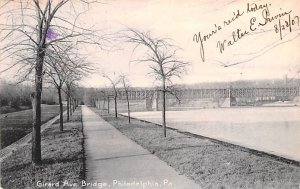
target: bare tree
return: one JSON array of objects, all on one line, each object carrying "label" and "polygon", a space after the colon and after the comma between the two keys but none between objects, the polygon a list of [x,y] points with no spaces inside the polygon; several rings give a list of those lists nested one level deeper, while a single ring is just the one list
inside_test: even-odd
[{"label": "bare tree", "polygon": [[49,79],[46,78],[46,81],[54,85],[57,90],[58,98],[59,96],[60,116],[60,131],[63,131],[63,112],[62,93],[62,88],[66,80],[68,73],[69,69],[66,68],[67,62],[67,60],[63,57],[57,54],[55,54],[48,57],[46,57],[45,60],[46,61],[48,66],[46,66],[45,72]]},{"label": "bare tree", "polygon": [[66,81],[65,90],[67,102],[67,121],[71,120],[70,119],[70,115],[72,115],[72,95],[73,97],[72,93],[74,86],[74,82],[77,80],[72,80],[71,78]]},{"label": "bare tree", "polygon": [[[58,49],[54,47],[50,48],[46,50],[45,63],[45,72],[49,79],[45,81],[47,81],[54,85],[57,90],[59,98],[60,112],[60,131],[63,131],[63,108],[62,97],[63,85],[69,83],[74,77],[79,78],[89,67],[84,61],[83,59],[77,56],[76,51],[74,53],[74,44],[69,44],[67,45],[60,45]],[[69,94],[69,90],[68,92],[67,94]]]},{"label": "bare tree", "polygon": [[72,74],[68,75],[65,85],[65,90],[67,101],[67,119],[69,122],[70,113],[72,116],[72,113],[78,105],[78,99],[75,98],[76,88],[78,87],[76,83],[77,82],[86,74],[90,72],[88,71],[93,69],[91,68],[89,68],[87,64],[86,69],[81,69],[83,68],[79,66],[77,69],[73,70]]},{"label": "bare tree", "polygon": [[[118,114],[117,107],[117,99],[118,93],[117,86],[120,82],[121,81],[120,76],[119,76],[114,73],[113,76],[109,76],[109,75],[104,73],[103,76],[104,78],[108,79],[112,87],[113,91],[114,95],[113,93],[114,98],[115,114],[116,119],[117,117],[117,112]],[[109,100],[108,98],[108,102],[109,104]],[[109,99],[109,94],[108,97]]]},{"label": "bare tree", "polygon": [[[37,164],[41,163],[41,135],[40,131],[41,123],[41,97],[43,85],[44,65],[45,54],[50,45],[55,46],[60,43],[69,42],[76,38],[77,38],[77,42],[85,42],[95,44],[100,44],[98,40],[99,38],[93,30],[80,27],[77,23],[78,17],[81,13],[75,10],[76,4],[71,0],[56,0],[58,1],[48,0],[43,1],[37,0],[21,0],[17,1],[9,1],[2,6],[2,11],[0,15],[7,18],[6,23],[0,24],[1,35],[0,40],[2,42],[0,50],[5,55],[1,57],[1,61],[7,60],[10,56],[14,58],[14,62],[5,69],[2,72],[17,66],[24,74],[25,78],[34,71],[35,78],[35,89],[31,96],[34,104],[33,109],[34,114],[33,119],[32,146],[32,162]],[[75,15],[73,23],[70,19],[64,16],[61,10],[68,5],[73,5],[67,7],[74,7],[73,11]],[[97,0],[78,0],[76,1],[88,5]],[[12,8],[5,9],[10,6]]]},{"label": "bare tree", "polygon": [[129,87],[130,88],[128,77],[124,74],[122,74],[120,78],[121,78],[121,83],[122,81],[123,88],[125,92],[127,104],[128,120],[129,124],[131,122],[130,111],[130,110],[129,93],[128,95],[129,91]]},{"label": "bare tree", "polygon": [[171,78],[176,77],[181,78],[182,74],[186,71],[186,66],[190,63],[179,60],[176,56],[178,48],[170,43],[170,39],[164,38],[155,38],[151,36],[149,32],[147,33],[142,32],[133,29],[129,29],[124,36],[127,42],[136,44],[135,49],[139,47],[144,47],[146,50],[146,57],[136,60],[139,62],[144,62],[149,63],[150,72],[149,74],[157,80],[161,81],[161,86],[160,88],[162,100],[162,116],[163,134],[166,138],[166,93],[169,92],[173,94],[168,88],[167,85],[172,83]]}]

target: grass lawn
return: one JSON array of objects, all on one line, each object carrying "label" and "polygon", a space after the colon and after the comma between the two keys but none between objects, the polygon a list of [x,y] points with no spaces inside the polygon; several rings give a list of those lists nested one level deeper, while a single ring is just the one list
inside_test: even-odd
[{"label": "grass lawn", "polygon": [[[58,123],[53,124],[42,133],[42,154],[43,164],[39,166],[33,166],[31,163],[31,143],[30,143],[14,152],[12,155],[4,160],[1,165],[1,178],[2,176],[1,184],[4,189],[16,188],[36,188],[38,182],[45,183],[60,183],[60,187],[37,187],[40,188],[64,188],[61,183],[65,181],[69,183],[80,183],[85,176],[84,173],[84,161],[83,138],[81,116],[81,108],[78,107],[72,117],[70,122],[64,122],[64,132],[60,132]],[[81,188],[72,186],[67,188]]]},{"label": "grass lawn", "polygon": [[[1,149],[9,145],[23,137],[32,131],[32,111],[31,109],[29,110],[21,111],[8,114],[4,116],[0,117],[0,127]],[[51,119],[59,114],[59,106],[57,105],[43,105],[42,108],[42,123],[44,123]]]},{"label": "grass lawn", "polygon": [[201,188],[276,188],[280,189],[285,188],[300,188],[300,167],[296,165],[286,163],[264,156],[247,151],[241,150],[233,146],[226,146],[220,143],[214,142],[208,139],[189,135],[168,129],[166,139],[162,134],[162,128],[154,124],[142,122],[138,120],[132,119],[132,123],[128,125],[128,119],[120,115],[117,119],[112,115],[108,115],[98,110],[92,109],[119,130],[126,136],[136,142],[155,155],[172,167],[178,172],[185,175],[199,184]]},{"label": "grass lawn", "polygon": [[13,108],[9,106],[3,106],[1,107],[0,108],[0,114],[5,114],[14,112],[21,111],[29,109],[32,109],[28,106],[20,106],[17,108]]}]

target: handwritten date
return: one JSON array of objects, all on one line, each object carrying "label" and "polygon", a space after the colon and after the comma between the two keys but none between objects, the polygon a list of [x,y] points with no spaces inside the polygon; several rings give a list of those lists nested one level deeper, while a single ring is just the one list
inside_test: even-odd
[{"label": "handwritten date", "polygon": [[294,27],[297,26],[299,26],[299,16],[295,16],[292,20],[291,17],[291,15],[289,15],[287,20],[278,19],[278,23],[274,25],[275,32],[278,33],[279,33],[281,41],[283,38],[283,32],[285,31],[289,31],[290,33],[292,32]]}]

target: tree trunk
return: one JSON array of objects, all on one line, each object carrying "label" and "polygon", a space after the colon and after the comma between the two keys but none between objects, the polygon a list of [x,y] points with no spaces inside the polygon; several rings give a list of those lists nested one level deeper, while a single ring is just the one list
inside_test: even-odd
[{"label": "tree trunk", "polygon": [[44,49],[38,49],[38,52],[36,60],[36,64],[35,83],[35,93],[32,94],[33,120],[32,141],[32,162],[35,164],[40,164],[41,162],[41,103],[42,87],[43,67],[43,63],[45,54]]},{"label": "tree trunk", "polygon": [[129,125],[131,121],[130,112],[130,105],[127,91],[126,94],[127,105],[128,113],[128,119]]},{"label": "tree trunk", "polygon": [[117,95],[114,96],[115,112],[115,116],[117,119]]},{"label": "tree trunk", "polygon": [[72,117],[72,112],[73,114],[72,109],[72,97],[69,98],[70,102],[70,108],[69,112],[70,110],[70,114]]},{"label": "tree trunk", "polygon": [[104,95],[103,100],[102,109],[105,110],[105,107],[106,99]]},{"label": "tree trunk", "polygon": [[72,101],[73,107],[72,105],[73,109],[73,112],[75,112],[75,100],[73,98]]},{"label": "tree trunk", "polygon": [[67,121],[71,120],[70,119],[70,113],[69,109],[70,105],[69,96],[67,93]]},{"label": "tree trunk", "polygon": [[163,134],[165,138],[166,136],[166,92],[165,87],[166,89],[165,84],[165,79],[163,79],[162,95],[162,118],[163,130]]},{"label": "tree trunk", "polygon": [[60,113],[60,130],[62,133],[63,129],[63,105],[62,101],[61,88],[59,87],[58,89],[57,87],[59,99]]},{"label": "tree trunk", "polygon": [[110,109],[109,103],[110,103],[109,95],[108,98],[108,115],[110,112],[109,108]]},{"label": "tree trunk", "polygon": [[39,119],[36,118],[41,116],[36,114],[39,108],[37,106],[38,103],[37,102],[36,94],[34,91],[31,95],[32,108],[33,114],[33,121],[32,138],[32,162],[36,164],[40,164],[41,162],[41,141],[40,126]]}]

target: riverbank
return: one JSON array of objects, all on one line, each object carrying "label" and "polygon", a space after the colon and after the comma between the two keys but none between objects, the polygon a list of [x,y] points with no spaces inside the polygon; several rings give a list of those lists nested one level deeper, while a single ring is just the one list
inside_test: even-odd
[{"label": "riverbank", "polygon": [[154,124],[132,119],[131,124],[128,124],[128,118],[121,116],[116,119],[113,115],[109,115],[98,110],[93,109],[107,121],[121,131],[124,135],[133,140],[171,166],[180,173],[192,179],[199,184],[201,188],[299,188],[300,184],[300,167],[255,154],[237,149],[233,147],[223,145],[212,141],[208,139],[194,137],[168,129],[166,138],[162,137],[162,128]]},{"label": "riverbank", "polygon": [[31,144],[29,143],[15,152],[1,163],[1,186],[6,189],[13,188],[34,188],[42,184],[51,183],[61,183],[65,181],[69,183],[78,183],[85,179],[84,170],[84,156],[83,141],[81,108],[78,107],[71,118],[70,122],[64,122],[64,132],[60,132],[58,123],[54,124],[42,133],[42,165],[38,166],[33,166],[31,163]]},{"label": "riverbank", "polygon": [[[0,115],[0,124],[1,140],[0,145],[1,143],[1,149],[2,149],[20,139],[32,131],[32,117],[33,117],[31,108],[30,110],[27,110]],[[43,124],[50,120],[56,116],[59,115],[59,106],[55,105],[43,105],[42,108],[42,115],[41,119],[42,123]],[[66,109],[66,107],[63,108]]]}]

